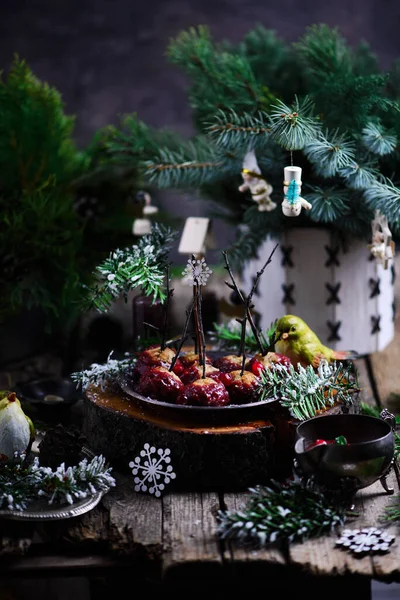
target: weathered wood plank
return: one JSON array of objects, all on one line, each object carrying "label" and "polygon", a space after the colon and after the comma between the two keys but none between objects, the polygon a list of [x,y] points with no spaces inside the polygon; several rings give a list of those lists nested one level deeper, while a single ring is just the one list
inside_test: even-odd
[{"label": "weathered wood plank", "polygon": [[145,560],[152,560],[160,556],[162,552],[162,500],[149,495],[134,492],[133,478],[119,473],[114,473],[116,480],[116,486],[104,496],[99,507],[72,522],[65,522],[63,526],[62,538],[73,543],[92,542],[105,542],[109,550],[118,554],[128,556],[132,555],[139,556]]},{"label": "weathered wood plank", "polygon": [[[294,544],[290,546],[290,562],[305,569],[314,575],[362,575],[377,579],[384,578],[393,581],[400,580],[400,550],[397,544],[387,555],[360,558],[356,558],[351,554],[335,547],[336,535],[332,535],[310,540],[302,544]],[[356,510],[360,512],[358,517],[348,519],[344,528],[355,529],[361,527],[380,527],[384,525],[379,521],[393,496],[387,495],[379,481],[374,484],[358,492],[356,496]],[[387,482],[394,487],[395,493],[398,488],[394,473],[391,473]],[[392,531],[394,527],[390,527],[387,531]]]},{"label": "weathered wood plank", "polygon": [[[249,563],[263,562],[276,565],[282,565],[287,564],[283,555],[277,548],[261,549],[256,549],[244,547],[233,543],[227,543],[225,546],[224,559],[229,562],[238,565],[242,562],[242,567]],[[224,504],[227,510],[237,511],[245,507],[250,497],[250,493],[228,493],[224,495]]]},{"label": "weathered wood plank", "polygon": [[179,573],[179,577],[186,577],[195,569],[198,577],[201,569],[210,573],[220,569],[222,565],[222,559],[216,534],[216,515],[220,505],[218,495],[214,493],[173,493],[163,496],[163,538],[165,551],[162,566],[164,576],[168,578]]}]

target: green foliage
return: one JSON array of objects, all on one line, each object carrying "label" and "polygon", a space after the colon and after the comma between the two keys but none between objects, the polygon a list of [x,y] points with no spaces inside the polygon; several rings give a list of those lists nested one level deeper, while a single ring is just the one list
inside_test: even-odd
[{"label": "green foliage", "polygon": [[64,114],[62,99],[57,90],[36,78],[25,62],[16,56],[6,79],[0,79],[0,109],[1,113],[0,130],[0,194],[10,196],[33,192],[42,184],[50,179],[56,181],[59,186],[65,186],[80,172],[86,160],[83,153],[78,152],[72,139],[75,118]]},{"label": "green foliage", "polygon": [[273,97],[268,90],[256,77],[246,57],[242,55],[239,49],[228,48],[227,44],[218,45],[213,42],[209,29],[204,25],[181,32],[169,45],[167,54],[171,62],[183,68],[192,81],[189,91],[189,101],[194,113],[194,118],[200,129],[204,127],[204,123],[215,114],[217,110],[227,111],[239,108],[252,113],[269,106]]},{"label": "green foliage", "polygon": [[112,352],[108,357],[106,363],[102,364],[95,363],[91,364],[88,368],[81,371],[72,373],[70,376],[73,381],[77,383],[77,387],[80,387],[84,392],[90,385],[99,386],[103,391],[107,385],[115,385],[119,377],[130,372],[136,364],[136,358],[128,355],[123,359],[118,360],[112,358]]},{"label": "green foliage", "polygon": [[333,532],[336,526],[342,526],[346,520],[346,504],[337,497],[333,498],[326,491],[322,492],[310,487],[305,487],[297,481],[282,483],[272,481],[268,486],[258,486],[250,490],[251,496],[246,506],[238,510],[219,511],[218,518],[217,536],[222,540],[229,540],[257,547],[263,547],[273,544],[288,544],[296,542],[303,542],[309,539]]},{"label": "green foliage", "polygon": [[[235,320],[224,324],[213,323],[213,330],[209,332],[210,340],[211,341],[216,343],[219,349],[226,350],[238,351],[241,341],[241,328],[238,322]],[[251,329],[246,331],[245,344],[245,352],[258,352],[259,348],[258,343]],[[264,332],[260,331],[260,337],[264,347],[269,347],[273,340],[276,328],[276,323],[272,323],[268,329]]]},{"label": "green foliage", "polygon": [[[400,70],[398,60],[389,73],[382,73],[375,55],[365,42],[353,50],[337,29],[323,24],[308,27],[295,43],[289,44],[278,38],[276,33],[258,25],[238,44],[216,43],[206,27],[190,28],[169,43],[168,56],[173,63],[184,69],[189,79],[189,101],[198,133],[190,141],[175,139],[163,142],[159,132],[150,132],[143,124],[138,128],[147,132],[141,147],[142,157],[139,167],[145,179],[158,187],[195,188],[200,196],[214,201],[215,214],[238,226],[232,246],[239,266],[255,254],[268,234],[277,234],[285,228],[301,226],[327,227],[335,232],[351,235],[368,242],[371,236],[371,221],[377,208],[387,216],[393,232],[399,231],[400,179],[398,140],[400,135]],[[287,219],[279,209],[267,214],[258,212],[249,194],[238,194],[243,157],[250,148],[254,148],[263,177],[273,186],[272,200],[279,204],[283,198],[282,180],[283,168],[291,162],[302,167],[302,195],[315,204],[310,212],[303,211],[298,219]],[[120,149],[111,143],[110,152],[117,160],[129,157],[129,148],[136,134],[127,134]],[[124,134],[116,132],[116,139]]]},{"label": "green foliage", "polygon": [[100,131],[86,150],[78,150],[73,139],[75,117],[66,115],[60,93],[53,87],[38,79],[23,60],[15,57],[9,72],[0,82],[0,109],[2,117],[0,123],[0,322],[24,309],[38,306],[44,311],[49,332],[55,333],[61,342],[70,331],[80,313],[81,283],[90,285],[93,268],[115,244],[115,235],[119,233],[119,241],[132,238],[130,220],[126,218],[125,203],[133,189],[137,174],[132,163],[127,167],[113,164],[104,147],[105,131]]},{"label": "green foliage", "polygon": [[358,384],[352,373],[352,367],[344,367],[342,363],[332,365],[322,362],[317,371],[310,365],[305,368],[298,364],[297,371],[292,364],[289,369],[278,364],[275,368],[262,371],[259,384],[260,400],[278,398],[282,406],[288,409],[291,415],[295,418],[302,421],[314,417],[318,412],[332,406],[338,402],[346,406],[352,405],[354,392],[358,391]]},{"label": "green foliage", "polygon": [[151,233],[140,238],[137,244],[123,249],[114,249],[101,264],[96,267],[96,273],[101,282],[91,287],[85,286],[86,290],[84,304],[89,308],[95,308],[102,312],[108,311],[115,299],[122,295],[126,299],[130,290],[140,289],[146,296],[152,296],[154,301],[158,300],[164,301],[166,297],[165,289],[165,270],[168,264],[168,254],[171,245],[178,233],[160,224],[155,224]]},{"label": "green foliage", "polygon": [[78,465],[67,468],[63,462],[55,471],[48,467],[41,466],[37,457],[31,462],[25,462],[25,456],[21,455],[14,461],[0,466],[0,509],[25,511],[31,503],[41,498],[49,505],[60,504],[73,504],[86,497],[101,491],[108,492],[110,488],[115,486],[115,480],[111,474],[112,468],[108,466],[103,456],[94,456],[89,462],[86,458],[80,461]]}]

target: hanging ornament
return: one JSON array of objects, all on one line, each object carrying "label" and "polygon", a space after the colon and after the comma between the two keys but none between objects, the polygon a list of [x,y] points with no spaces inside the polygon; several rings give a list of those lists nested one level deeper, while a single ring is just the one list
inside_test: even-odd
[{"label": "hanging ornament", "polygon": [[292,217],[296,217],[300,215],[302,208],[309,210],[313,207],[310,203],[300,196],[302,183],[301,179],[302,169],[296,166],[289,166],[284,168],[284,199],[282,203],[282,211],[285,216]]},{"label": "hanging ornament", "polygon": [[368,246],[372,254],[377,260],[379,264],[383,265],[384,269],[388,269],[389,261],[394,258],[395,250],[395,245],[393,241],[391,232],[388,226],[388,222],[385,215],[381,214],[379,210],[376,210],[375,217],[371,222],[372,234],[372,243]]},{"label": "hanging ornament", "polygon": [[151,197],[149,193],[140,191],[137,195],[137,199],[141,206],[141,216],[133,221],[132,231],[133,235],[138,236],[147,235],[151,233],[151,222],[148,216],[154,214],[158,212],[158,208],[151,204]]},{"label": "hanging ornament", "polygon": [[264,179],[259,168],[255,154],[253,150],[251,150],[244,156],[242,171],[243,184],[238,188],[241,193],[249,190],[253,200],[258,204],[258,211],[271,211],[276,208],[277,204],[271,200],[270,196],[273,190],[272,186]]}]

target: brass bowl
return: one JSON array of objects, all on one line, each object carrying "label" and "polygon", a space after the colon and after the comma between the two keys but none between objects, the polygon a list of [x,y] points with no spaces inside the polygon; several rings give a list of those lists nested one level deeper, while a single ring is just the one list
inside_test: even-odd
[{"label": "brass bowl", "polygon": [[[307,478],[312,477],[318,482],[331,488],[336,488],[346,486],[354,491],[368,486],[380,479],[385,489],[389,492],[384,480],[390,469],[394,459],[394,443],[393,426],[390,420],[371,416],[356,414],[336,414],[316,417],[304,422],[297,426],[294,446],[295,462],[303,476]],[[348,444],[342,445],[336,443],[325,445],[319,445],[309,448],[310,442],[318,440],[333,440],[340,436],[344,436]]]}]

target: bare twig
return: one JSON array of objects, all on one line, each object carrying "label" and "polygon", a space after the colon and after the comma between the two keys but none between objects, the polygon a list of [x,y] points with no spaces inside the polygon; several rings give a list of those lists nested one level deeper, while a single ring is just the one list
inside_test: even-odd
[{"label": "bare twig", "polygon": [[247,316],[246,316],[242,319],[237,318],[236,321],[240,322],[241,328],[241,333],[240,346],[239,353],[242,357],[242,364],[241,371],[240,375],[243,376],[245,364],[246,356],[245,347],[246,325],[247,320]]},{"label": "bare twig", "polygon": [[171,364],[168,371],[172,371],[174,367],[183,346],[188,336],[187,331],[189,323],[193,310],[194,301],[193,301],[190,306],[188,310],[186,310],[186,319],[183,330],[181,340],[177,349],[176,353],[171,362]]},{"label": "bare twig", "polygon": [[170,298],[172,297],[174,289],[169,290],[169,264],[166,267],[166,297],[163,308],[164,316],[162,329],[161,334],[161,351],[165,350],[166,344],[166,335],[168,323],[169,311]]},{"label": "bare twig", "polygon": [[258,271],[255,278],[250,292],[248,296],[244,297],[236,282],[228,260],[226,251],[222,251],[225,263],[225,268],[228,272],[232,282],[232,284],[226,281],[225,284],[231,289],[235,291],[243,304],[245,306],[246,316],[258,345],[261,354],[266,353],[259,331],[256,326],[251,311],[253,306],[251,301],[259,281],[266,268],[271,261],[274,253],[276,250],[279,244],[276,244],[267,260],[260,271]]}]

